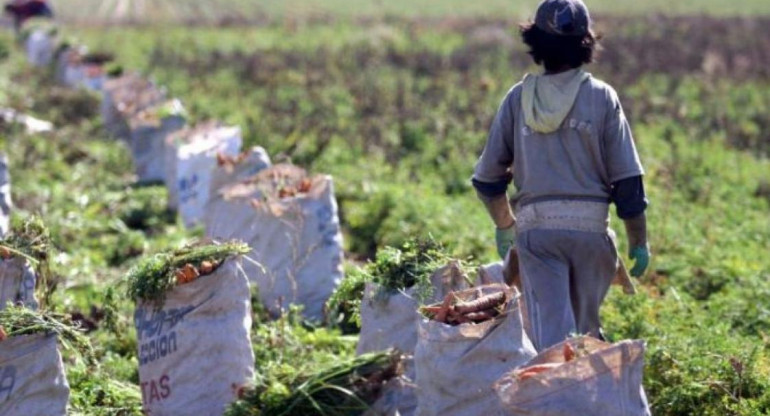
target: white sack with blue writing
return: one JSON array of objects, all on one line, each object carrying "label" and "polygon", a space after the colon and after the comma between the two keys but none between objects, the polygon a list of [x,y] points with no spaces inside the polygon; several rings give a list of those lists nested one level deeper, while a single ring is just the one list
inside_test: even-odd
[{"label": "white sack with blue writing", "polygon": [[64,416],[69,398],[69,388],[64,371],[55,335],[47,334],[36,334],[12,337],[0,342],[0,415],[45,416]]},{"label": "white sack with blue writing", "polygon": [[213,416],[222,415],[228,405],[236,399],[239,389],[251,382],[254,376],[254,357],[250,341],[251,313],[249,284],[241,266],[241,258],[230,258],[210,274],[176,287],[167,293],[165,300],[159,309],[154,302],[138,301],[134,316],[138,343],[139,377],[145,414],[156,416],[196,414]]}]

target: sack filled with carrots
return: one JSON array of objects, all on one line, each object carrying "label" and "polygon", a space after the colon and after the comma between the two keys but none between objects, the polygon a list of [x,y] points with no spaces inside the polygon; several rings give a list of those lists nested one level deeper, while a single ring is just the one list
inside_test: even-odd
[{"label": "sack filled with carrots", "polygon": [[467,416],[485,414],[506,414],[502,404],[494,392],[493,385],[505,372],[522,364],[535,356],[535,350],[525,333],[520,307],[520,295],[517,289],[501,284],[491,284],[469,289],[448,293],[441,302],[420,308],[423,317],[418,325],[418,340],[415,352],[416,378],[418,397],[417,416]]},{"label": "sack filled with carrots", "polygon": [[154,104],[133,115],[127,120],[130,130],[130,137],[129,144],[136,174],[139,183],[148,183],[161,182],[165,180],[165,146],[166,138],[183,128],[186,124],[186,112],[179,99],[173,99]]},{"label": "sack filled with carrots", "polygon": [[250,383],[254,376],[254,356],[250,341],[251,311],[250,293],[248,281],[241,266],[241,256],[250,250],[246,244],[231,242],[222,244],[203,243],[151,256],[138,264],[128,272],[128,295],[137,301],[134,316],[138,344],[139,378],[142,388],[143,410],[149,414],[189,414],[190,410],[207,415],[222,415],[229,404],[237,399],[238,389]]},{"label": "sack filled with carrots", "polygon": [[324,320],[324,306],[343,278],[342,262],[344,254],[340,224],[332,177],[328,175],[312,174],[297,166],[284,163],[265,168],[249,178],[222,187],[206,206],[206,235],[212,238],[237,239],[247,242],[253,249],[249,255],[257,262],[244,265],[249,278],[259,289],[260,300],[272,317],[279,317],[293,305],[302,305],[302,315],[309,320],[320,321]]},{"label": "sack filled with carrots", "polygon": [[84,358],[89,366],[95,366],[93,351],[87,338],[66,316],[54,313],[33,311],[23,306],[9,305],[0,311],[0,415],[66,415],[70,392],[58,344],[76,353],[73,357]]},{"label": "sack filled with carrots", "polygon": [[644,341],[628,340],[612,344],[587,336],[582,336],[567,340],[543,351],[530,361],[508,373],[496,383],[495,389],[508,410],[516,414],[539,416],[596,415],[617,416],[649,416],[650,412],[642,386]]}]

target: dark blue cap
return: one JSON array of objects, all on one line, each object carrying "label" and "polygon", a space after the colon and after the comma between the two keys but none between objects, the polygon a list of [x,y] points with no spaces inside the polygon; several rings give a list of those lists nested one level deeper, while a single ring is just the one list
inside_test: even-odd
[{"label": "dark blue cap", "polygon": [[588,10],[582,0],[545,0],[539,5],[535,19],[535,25],[540,29],[548,33],[556,35],[575,36],[583,36],[588,34],[591,22]]}]

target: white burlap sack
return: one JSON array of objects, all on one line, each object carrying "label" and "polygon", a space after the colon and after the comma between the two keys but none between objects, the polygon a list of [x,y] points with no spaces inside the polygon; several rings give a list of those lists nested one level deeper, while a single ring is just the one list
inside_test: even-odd
[{"label": "white burlap sack", "polygon": [[118,138],[124,140],[130,140],[130,129],[127,123],[131,116],[144,109],[163,102],[166,98],[164,92],[153,83],[143,78],[138,74],[132,73],[113,79],[106,79],[103,84],[102,91],[102,100],[100,106],[100,111],[105,127],[109,133]]},{"label": "white burlap sack", "polygon": [[505,411],[493,388],[494,383],[504,374],[535,356],[535,350],[524,331],[519,302],[520,296],[516,289],[501,285],[487,285],[477,288],[484,293],[503,289],[509,292],[511,298],[505,313],[494,319],[482,323],[453,326],[424,318],[419,321],[418,340],[415,352],[417,390],[418,394],[417,416],[495,416],[512,414]]},{"label": "white burlap sack", "polygon": [[7,156],[4,153],[0,153],[0,237],[2,237],[10,230],[10,220],[12,204],[11,193],[11,180],[10,176]]},{"label": "white burlap sack", "polygon": [[32,66],[39,67],[44,67],[51,64],[55,50],[55,45],[54,37],[45,30],[39,29],[32,32],[26,41],[25,47],[28,61]]},{"label": "white burlap sack", "polygon": [[9,304],[21,304],[30,309],[36,310],[39,305],[35,297],[35,291],[37,280],[37,275],[27,260],[22,257],[15,256],[8,259],[0,259],[0,310],[4,309]]},{"label": "white burlap sack", "polygon": [[131,138],[129,142],[139,183],[165,181],[165,139],[175,132],[183,128],[186,123],[185,111],[180,101],[175,99],[167,102],[150,107],[133,116],[129,122]]},{"label": "white burlap sack", "polygon": [[0,415],[15,416],[64,416],[69,398],[69,388],[58,349],[55,335],[36,334],[31,335],[12,337],[0,343]]},{"label": "white burlap sack", "polygon": [[210,188],[210,200],[216,198],[219,190],[223,187],[246,179],[271,166],[271,162],[269,156],[264,148],[256,146],[249,149],[243,154],[239,155],[236,159],[235,163],[218,164],[213,171]]},{"label": "white burlap sack", "polygon": [[236,399],[238,388],[253,381],[254,373],[254,357],[250,342],[251,308],[248,281],[241,267],[239,258],[230,258],[211,274],[175,288],[168,293],[162,309],[156,310],[155,304],[138,301],[134,317],[138,343],[139,377],[142,393],[144,411],[153,416],[202,415],[213,416],[222,415],[229,404]]},{"label": "white burlap sack", "polygon": [[404,375],[389,382],[384,386],[382,396],[364,416],[411,416],[415,414],[417,406],[417,398],[414,381],[415,380],[414,351],[417,341],[417,327],[419,319],[418,307],[420,303],[433,303],[443,299],[447,292],[467,288],[467,283],[457,263],[453,262],[435,272],[430,278],[434,293],[428,299],[416,300],[419,296],[415,287],[402,291],[382,291],[378,285],[367,283],[360,308],[361,328],[357,350],[357,355],[391,349],[396,349],[404,354]]},{"label": "white burlap sack", "polygon": [[577,351],[586,350],[589,354],[564,363],[564,343],[558,344],[544,351],[522,367],[547,363],[563,363],[558,367],[520,381],[515,370],[499,380],[495,387],[504,405],[517,415],[548,416],[596,415],[609,416],[649,416],[650,413],[642,386],[645,347],[643,341],[629,340],[613,344],[606,343],[589,337],[583,337],[566,341],[571,343]]},{"label": "white burlap sack", "polygon": [[75,88],[81,84],[84,74],[80,65],[76,64],[79,60],[80,54],[77,48],[71,47],[67,47],[59,52],[56,56],[55,73],[55,77],[56,81],[66,87]]},{"label": "white burlap sack", "polygon": [[183,140],[179,138],[185,131],[170,136],[170,143],[166,150],[171,154],[167,159],[166,174],[169,191],[169,206],[176,207],[186,226],[192,226],[204,220],[206,205],[209,201],[213,173],[217,165],[217,154],[223,154],[229,156],[237,156],[242,146],[242,140],[240,128],[215,124],[208,128],[198,128],[190,131],[190,135],[186,136]]},{"label": "white burlap sack", "polygon": [[[323,311],[325,303],[341,280],[343,251],[342,240],[331,176],[319,176],[312,178],[311,188],[308,193],[277,200],[263,200],[259,182],[249,181],[224,187],[216,200],[210,202],[206,232],[209,237],[227,239],[239,239],[249,244],[253,250],[248,256],[259,264],[248,262],[244,265],[249,279],[257,285],[261,300],[270,313],[277,316],[291,304],[304,305],[304,316],[311,319],[323,319]],[[273,168],[262,171],[259,175],[269,175]]]}]

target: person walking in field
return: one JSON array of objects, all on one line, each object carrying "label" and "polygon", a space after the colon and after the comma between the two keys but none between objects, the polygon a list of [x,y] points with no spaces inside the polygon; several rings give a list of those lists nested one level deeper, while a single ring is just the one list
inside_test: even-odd
[{"label": "person walking in field", "polygon": [[[643,169],[636,150],[630,127],[614,89],[585,71],[582,66],[592,62],[597,45],[588,10],[582,0],[545,0],[539,5],[534,23],[522,25],[521,34],[535,63],[543,67],[543,74],[528,74],[507,93],[492,124],[484,150],[476,165],[472,182],[496,226],[496,243],[501,258],[514,246],[518,252],[523,289],[530,321],[532,341],[539,351],[561,342],[572,333],[588,334],[602,339],[599,310],[617,270],[618,258],[613,232],[609,228],[609,204],[614,203],[619,217],[624,220],[630,247],[629,256],[636,262],[630,273],[635,277],[643,276],[651,257],[647,240],[645,209],[648,205],[643,184]],[[509,202],[506,193],[511,180],[517,191]]]},{"label": "person walking in field", "polygon": [[38,17],[53,18],[53,12],[45,0],[14,0],[7,3],[4,8],[5,12],[12,16],[14,23],[14,27],[17,34],[19,33],[24,22],[32,18]]}]

